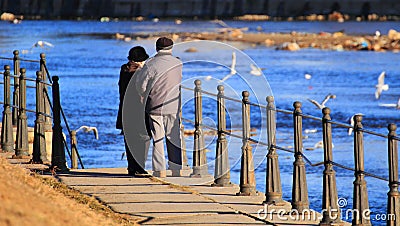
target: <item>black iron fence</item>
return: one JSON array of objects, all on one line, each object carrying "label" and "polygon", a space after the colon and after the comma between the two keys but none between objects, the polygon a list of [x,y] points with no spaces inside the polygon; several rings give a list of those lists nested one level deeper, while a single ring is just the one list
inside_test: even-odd
[{"label": "black iron fence", "polygon": [[[31,112],[35,114],[32,156],[31,163],[42,163],[51,162],[51,167],[58,170],[63,171],[68,170],[66,163],[65,152],[67,152],[72,162],[72,168],[77,168],[78,159],[83,169],[84,167],[73,138],[75,134],[70,130],[69,125],[60,102],[59,76],[55,76],[51,77],[46,64],[45,53],[40,53],[40,60],[35,60],[23,59],[19,57],[19,51],[14,50],[14,58],[0,57],[0,59],[12,62],[13,66],[13,75],[9,65],[4,65],[3,80],[2,84],[4,88],[4,101],[0,102],[4,107],[2,120],[1,139],[1,147],[3,152],[11,152],[16,151],[12,158],[29,158],[29,146],[27,112]],[[36,73],[36,78],[28,78],[26,68],[21,67],[21,63],[38,63],[39,69]],[[27,109],[27,88],[35,89],[35,110]],[[48,154],[46,148],[46,132],[50,132],[52,136],[51,141],[51,160],[47,158]],[[71,150],[62,132],[61,119],[63,119],[67,132],[71,139]],[[16,125],[16,140],[14,142],[13,129]],[[34,83],[27,86],[27,82]],[[13,78],[13,84],[11,84],[11,78]],[[52,91],[49,95],[49,87]],[[13,91],[11,94],[11,87],[13,87]]]},{"label": "black iron fence", "polygon": [[[387,217],[387,225],[400,225],[400,194],[398,188],[400,184],[398,172],[398,142],[400,138],[396,133],[397,126],[392,123],[388,124],[388,134],[382,134],[362,128],[362,115],[355,115],[353,121],[355,125],[333,121],[330,116],[331,110],[327,107],[322,110],[322,117],[317,117],[301,113],[301,102],[294,102],[292,111],[275,108],[273,96],[267,96],[267,106],[249,102],[249,92],[242,91],[242,101],[224,95],[224,88],[221,84],[217,88],[218,94],[202,90],[200,80],[196,80],[194,89],[182,86],[184,90],[194,91],[195,121],[183,118],[182,120],[194,124],[194,134],[193,169],[205,169],[207,163],[204,142],[203,128],[216,131],[218,135],[216,147],[214,182],[214,186],[230,186],[230,176],[226,135],[242,139],[242,145],[240,179],[240,191],[237,195],[255,195],[256,182],[255,178],[251,142],[267,147],[266,187],[265,192],[266,197],[265,204],[278,205],[283,204],[282,193],[278,156],[278,150],[293,153],[294,155],[293,171],[292,198],[291,202],[292,208],[301,213],[309,208],[308,191],[306,177],[306,163],[312,167],[324,165],[323,176],[323,188],[322,201],[323,217],[320,223],[330,225],[339,223],[340,219],[339,212],[335,167],[354,172],[353,193],[353,225],[371,225],[370,217],[363,215],[369,208],[367,189],[367,184],[365,180],[365,175],[388,182],[389,190],[387,194]],[[364,133],[369,134],[387,139],[389,179],[364,171]],[[354,129],[354,166],[346,166],[333,161],[332,142],[332,125],[339,127]],[[324,154],[322,162],[314,163],[303,153],[303,118],[321,122]],[[276,139],[276,114],[292,115],[293,121],[293,131],[294,147],[291,149],[279,146]],[[250,105],[266,110],[267,137],[265,142],[250,138]],[[242,103],[242,137],[226,130],[225,100]],[[202,95],[217,97],[217,128],[210,127],[202,123]],[[193,170],[194,174],[200,174],[204,171],[197,171]],[[336,214],[332,215],[333,210]]]}]

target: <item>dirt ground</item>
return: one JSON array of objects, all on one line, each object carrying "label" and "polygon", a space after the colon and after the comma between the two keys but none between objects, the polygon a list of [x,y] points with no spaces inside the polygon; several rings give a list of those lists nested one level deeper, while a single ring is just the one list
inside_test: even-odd
[{"label": "dirt ground", "polygon": [[94,198],[86,196],[60,183],[52,177],[44,178],[17,165],[11,164],[3,157],[0,157],[0,225],[10,226],[21,225],[111,225],[135,225],[135,219],[129,216],[115,213]]}]

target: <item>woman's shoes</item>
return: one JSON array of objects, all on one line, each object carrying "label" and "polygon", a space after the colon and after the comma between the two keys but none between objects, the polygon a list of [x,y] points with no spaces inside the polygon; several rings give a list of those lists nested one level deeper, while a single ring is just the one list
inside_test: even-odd
[{"label": "woman's shoes", "polygon": [[142,178],[151,177],[151,176],[147,171],[143,170],[138,170],[134,171],[128,170],[128,175],[139,178]]}]

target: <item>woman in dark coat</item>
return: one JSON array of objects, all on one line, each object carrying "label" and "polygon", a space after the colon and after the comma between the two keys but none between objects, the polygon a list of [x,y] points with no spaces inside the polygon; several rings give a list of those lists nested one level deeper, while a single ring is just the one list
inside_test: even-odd
[{"label": "woman in dark coat", "polygon": [[[122,116],[124,100],[125,94],[129,83],[137,70],[142,67],[144,63],[149,57],[144,48],[140,46],[136,46],[130,49],[128,58],[129,62],[121,66],[119,82],[118,81],[119,89],[119,106],[116,124],[116,128],[121,130],[121,134],[124,134],[125,147],[128,163],[128,174],[134,176],[139,176],[148,175],[144,168],[150,141],[146,128],[139,125],[146,125],[143,122],[144,117],[142,111],[136,111],[129,114],[129,124],[132,128],[129,128],[129,141],[131,141],[128,146],[126,134],[123,129]],[[135,89],[134,92],[129,92],[130,94],[125,101],[129,101],[129,106],[133,106],[138,109],[140,109],[142,105],[139,94],[138,95]],[[141,122],[134,123],[132,127],[131,123],[132,120],[141,120]],[[135,79],[131,80],[135,82]]]}]

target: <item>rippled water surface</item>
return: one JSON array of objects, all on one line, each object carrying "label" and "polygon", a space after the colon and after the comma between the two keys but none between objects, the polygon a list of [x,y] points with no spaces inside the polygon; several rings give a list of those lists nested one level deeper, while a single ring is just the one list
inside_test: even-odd
[{"label": "rippled water surface", "polygon": [[[202,31],[215,31],[221,26],[207,21],[185,21],[179,26],[170,21],[156,23],[148,22],[117,22],[103,23],[91,21],[25,21],[17,25],[0,22],[0,55],[4,57],[12,57],[12,50],[29,50],[20,57],[27,59],[39,59],[39,52],[45,52],[50,73],[60,77],[62,103],[71,128],[76,129],[82,125],[97,126],[100,140],[95,140],[91,134],[78,133],[78,148],[86,168],[103,167],[126,167],[126,159],[121,160],[121,155],[124,150],[122,137],[115,128],[115,120],[118,107],[118,88],[117,83],[120,65],[125,63],[128,50],[135,45],[143,45],[152,56],[155,52],[154,47],[154,39],[125,42],[114,39],[116,32],[126,34],[157,32]],[[396,103],[400,96],[400,54],[391,52],[365,52],[347,51],[341,52],[312,49],[305,49],[295,52],[278,51],[272,48],[235,43],[230,43],[252,59],[259,67],[263,68],[264,78],[248,75],[250,61],[238,58],[237,67],[242,73],[243,77],[233,76],[226,81],[227,93],[236,98],[240,98],[241,89],[250,89],[253,99],[257,96],[260,103],[265,104],[265,96],[273,93],[277,108],[292,110],[293,101],[302,101],[302,109],[304,113],[321,117],[321,111],[307,101],[308,97],[320,101],[329,93],[336,94],[336,99],[331,100],[326,104],[332,109],[332,119],[344,122],[353,114],[360,112],[364,114],[363,125],[367,129],[386,134],[388,123],[400,124],[400,110],[382,107],[378,104]],[[222,45],[217,48],[209,48],[205,45],[196,53],[187,53],[182,50],[174,53],[184,61],[184,86],[193,87],[194,78],[200,78],[203,83],[203,89],[215,93],[217,82],[205,79],[210,77],[220,79],[229,73],[232,50]],[[342,30],[349,34],[372,34],[377,30],[384,34],[391,28],[400,30],[399,22],[343,23],[319,22],[241,22],[226,21],[228,25],[234,27],[248,27],[250,32],[256,32],[259,25],[267,32],[331,32]],[[365,134],[365,170],[383,177],[388,178],[387,143],[384,139]],[[352,136],[348,136],[346,130],[334,126],[333,142],[334,146],[334,161],[353,168],[353,145]],[[367,177],[369,201],[373,215],[386,212],[387,182]],[[313,167],[306,165],[310,204],[312,208],[320,210],[321,206],[323,166]],[[278,152],[282,177],[283,197],[287,200],[291,200],[293,153]],[[277,118],[278,129],[277,134],[278,145],[284,147],[293,146],[292,116],[278,113]],[[347,209],[352,207],[353,172],[336,168],[339,197],[346,198],[348,202]],[[258,191],[265,191],[265,160],[266,148],[262,146],[254,147],[257,184]],[[231,179],[234,183],[239,183],[241,140],[231,137],[229,153],[232,167]],[[317,133],[303,134],[309,137],[303,141],[306,149],[322,139],[320,121],[303,120],[303,129],[317,129]],[[227,101],[228,115],[228,123],[233,130],[241,128],[241,104]],[[265,131],[260,128],[265,122],[265,112],[252,108],[252,127],[257,128],[255,138],[265,142]],[[211,97],[204,97],[204,123],[215,127],[215,99]],[[378,75],[383,71],[386,72],[386,82],[390,87],[379,100],[375,100],[374,93]],[[191,91],[183,91],[183,114],[185,118],[193,119],[193,103]],[[206,136],[208,162],[213,162],[215,147],[215,136]],[[305,150],[306,156],[314,163],[323,161],[323,149],[316,149],[312,151]],[[53,48],[39,49],[30,47],[39,40],[44,40],[54,44]],[[38,68],[38,63],[22,63],[20,66],[28,68],[28,77],[34,77],[34,73]],[[34,110],[33,100],[34,90],[28,90],[28,107]],[[192,137],[187,137],[188,157],[191,164],[191,149],[193,142]],[[29,124],[33,125],[34,115],[29,114]],[[310,80],[305,79],[304,74],[313,75]],[[384,221],[374,221],[374,225],[384,224]],[[3,65],[12,63],[5,60],[0,60]],[[192,129],[191,124],[185,123],[186,129]],[[209,170],[213,174],[213,164],[210,163]],[[147,162],[147,168],[151,169],[151,163]],[[264,85],[267,80],[271,89]],[[243,78],[249,85],[243,85]],[[192,61],[200,58],[201,62]]]}]

